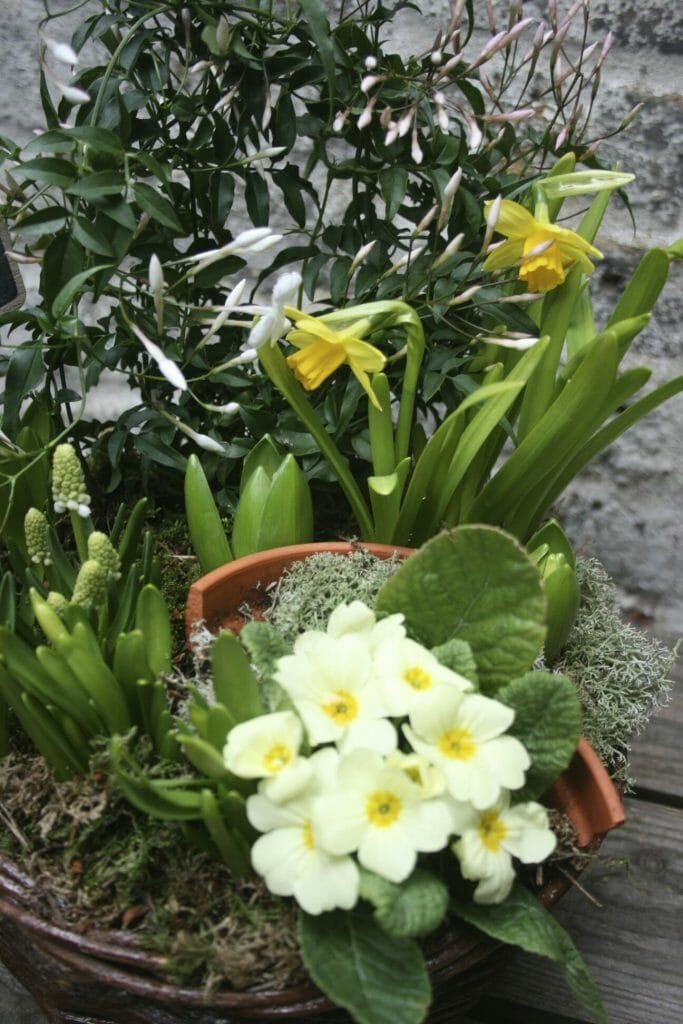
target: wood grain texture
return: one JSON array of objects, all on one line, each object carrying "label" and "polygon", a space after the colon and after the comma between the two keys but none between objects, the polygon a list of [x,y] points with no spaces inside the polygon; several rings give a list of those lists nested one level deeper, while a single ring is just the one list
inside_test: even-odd
[{"label": "wood grain texture", "polygon": [[[632,747],[631,772],[636,784],[636,791],[651,798],[665,801],[679,807],[683,804],[683,661],[680,657],[672,673],[674,684],[671,702],[660,714],[649,723],[643,735],[637,738]],[[683,1021],[683,1010],[680,1017]]]},{"label": "wood grain texture", "polygon": [[[587,870],[581,882],[602,905],[599,909],[577,890],[568,895],[554,913],[574,939],[601,990],[613,1024],[681,1024],[683,1013],[683,810],[634,799],[627,800],[627,825],[610,835],[603,847],[601,861]],[[587,1021],[586,1013],[572,1000],[556,968],[535,956],[515,954],[490,990],[489,999],[471,1014],[471,1024],[534,1022],[571,1024]]]}]

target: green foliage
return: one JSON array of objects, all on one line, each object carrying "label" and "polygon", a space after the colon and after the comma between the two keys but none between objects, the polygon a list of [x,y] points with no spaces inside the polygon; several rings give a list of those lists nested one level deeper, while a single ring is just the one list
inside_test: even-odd
[{"label": "green foliage", "polygon": [[527,773],[524,787],[515,793],[516,802],[539,798],[553,781],[567,768],[575,751],[581,734],[582,724],[581,706],[573,683],[568,679],[558,675],[536,671],[519,677],[497,691],[497,698],[515,711],[515,717],[509,732],[523,743],[531,758],[531,766]]},{"label": "green foliage", "polygon": [[[242,456],[267,430],[304,461],[305,473],[329,477],[312,445],[270,386],[234,359],[244,339],[244,330],[228,324],[205,329],[222,315],[226,280],[244,271],[249,254],[228,251],[194,274],[186,259],[230,245],[243,227],[275,224],[284,237],[273,258],[250,267],[262,296],[273,273],[292,267],[302,272],[304,293],[336,308],[352,302],[404,298],[417,308],[429,337],[429,393],[418,400],[425,409],[440,402],[452,410],[471,388],[463,353],[474,331],[529,330],[533,322],[514,304],[497,304],[503,289],[489,285],[463,306],[450,304],[462,287],[482,284],[480,252],[485,230],[480,201],[498,193],[517,193],[521,165],[532,179],[555,158],[557,115],[565,100],[554,91],[547,115],[514,122],[515,112],[552,95],[533,75],[555,52],[549,35],[523,63],[515,41],[505,46],[507,74],[495,98],[483,87],[472,42],[474,7],[467,4],[449,30],[459,33],[458,59],[438,55],[402,56],[384,42],[396,14],[416,6],[407,1],[355,5],[334,18],[317,0],[298,5],[243,5],[223,14],[200,0],[131,6],[123,0],[91,5],[71,41],[76,53],[95,40],[98,57],[80,65],[71,83],[91,98],[79,105],[51,97],[47,76],[40,75],[47,129],[21,149],[4,139],[2,152],[16,164],[2,212],[18,236],[17,247],[42,263],[39,306],[6,314],[10,335],[22,328],[28,335],[0,365],[5,381],[3,431],[16,441],[20,402],[28,393],[45,392],[52,415],[66,423],[66,403],[83,398],[105,369],[120,371],[141,389],[142,401],[105,429],[78,414],[71,432],[93,450],[110,490],[122,485],[136,463],[144,487],[153,464],[159,477],[183,471],[188,442],[176,424],[223,442],[224,456],[207,458],[204,470],[224,506]],[[364,417],[358,413],[359,388],[353,381],[347,388],[325,388],[316,404],[326,428],[349,461],[365,460]],[[175,424],[162,415],[174,392],[132,326],[163,347],[192,383],[177,399]],[[588,124],[570,121],[560,153],[577,154],[586,151]],[[597,87],[598,68],[583,66],[566,86],[574,104],[582,90]],[[92,323],[79,312],[83,297],[107,300]],[[152,287],[151,256],[164,268],[161,288]],[[239,399],[240,414],[218,412],[229,395]],[[67,367],[77,370],[76,392],[66,386]],[[392,389],[401,378],[400,363],[388,369]],[[451,256],[446,249],[460,233],[464,237]],[[459,189],[451,179],[456,166],[463,170]],[[376,72],[368,75],[367,59],[376,60]]]},{"label": "green foliage", "polygon": [[299,543],[310,543],[313,539],[313,508],[310,490],[304,474],[291,454],[283,454],[274,443],[267,433],[254,447],[245,461],[242,476],[239,499],[235,511],[232,535],[232,547],[237,558],[259,551]]},{"label": "green foliage", "polygon": [[409,633],[431,649],[454,638],[464,640],[470,645],[476,664],[479,684],[483,693],[492,694],[510,680],[529,670],[540,651],[545,633],[543,625],[545,605],[537,569],[524,551],[511,537],[496,529],[481,527],[461,527],[431,540],[403,564],[379,592],[376,604],[377,611],[386,614],[403,611]]},{"label": "green foliage", "polygon": [[349,1010],[357,1024],[418,1024],[425,1019],[430,998],[430,987],[421,951],[417,943],[409,939],[389,936],[376,922],[371,912],[353,912],[335,911],[315,917],[301,912],[299,920],[299,943],[304,964],[315,983],[338,1005]]},{"label": "green foliage", "polygon": [[361,871],[360,896],[374,906],[374,918],[387,934],[399,938],[412,938],[424,935],[436,929],[442,922],[448,909],[449,897],[447,886],[433,874],[422,869],[416,869],[405,882],[399,885],[366,870]]},{"label": "green foliage", "polygon": [[466,921],[496,939],[518,946],[527,951],[548,957],[561,966],[565,978],[575,997],[587,1008],[596,1024],[607,1024],[607,1016],[598,989],[591,978],[579,953],[566,932],[536,898],[517,881],[510,896],[503,903],[496,905],[483,905],[457,900],[454,905],[457,913]]}]

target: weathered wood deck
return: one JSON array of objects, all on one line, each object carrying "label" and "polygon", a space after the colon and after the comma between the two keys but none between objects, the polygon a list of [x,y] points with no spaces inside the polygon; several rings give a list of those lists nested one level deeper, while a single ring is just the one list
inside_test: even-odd
[{"label": "weathered wood deck", "polygon": [[[671,705],[653,721],[633,745],[631,763],[638,790],[625,801],[627,817],[625,825],[608,836],[601,850],[601,861],[582,874],[581,883],[600,906],[594,904],[578,890],[569,893],[555,911],[557,918],[567,927],[602,992],[612,1024],[683,1024],[683,667],[680,660],[674,671],[676,682]],[[585,1024],[586,1016],[567,992],[558,972],[539,958],[515,954],[501,973],[489,997],[471,1014],[467,1024]]]},{"label": "weathered wood deck", "polygon": [[[680,662],[675,671],[677,685],[671,705],[653,721],[633,746],[632,766],[639,790],[626,800],[627,823],[605,841],[600,862],[586,870],[580,881],[600,907],[577,889],[566,896],[557,909],[557,917],[566,925],[601,989],[612,1024],[683,1024],[683,750],[683,667]],[[466,1024],[586,1024],[587,1018],[568,993],[558,971],[539,958],[514,954],[497,979],[488,997],[471,1014]],[[0,1024],[45,1024],[33,1002],[0,967]]]}]

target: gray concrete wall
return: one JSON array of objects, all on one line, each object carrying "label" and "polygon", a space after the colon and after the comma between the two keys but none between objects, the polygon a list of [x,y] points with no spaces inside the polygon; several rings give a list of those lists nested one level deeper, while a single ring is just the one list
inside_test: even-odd
[{"label": "gray concrete wall", "polygon": [[[595,121],[598,136],[617,124],[639,101],[647,104],[640,116],[621,137],[604,145],[603,154],[639,176],[629,191],[637,223],[634,232],[627,212],[616,207],[598,241],[606,255],[595,274],[600,286],[599,315],[604,318],[642,253],[653,244],[668,244],[683,234],[683,6],[679,0],[592,0],[592,39],[602,39],[610,28],[617,37],[605,69]],[[679,397],[643,421],[582,475],[562,500],[560,511],[576,544],[586,553],[598,555],[622,587],[624,605],[638,615],[652,618],[656,628],[683,633],[683,543],[680,523],[683,504],[683,398]],[[36,25],[43,12],[42,0],[1,0],[0,51],[3,56],[0,132],[25,140],[41,122],[36,71],[37,47]],[[683,372],[683,264],[677,263],[648,329],[634,342],[631,364],[646,363],[653,368],[653,385]],[[422,0],[420,15],[403,15],[398,26],[402,40],[410,40],[411,48],[431,45],[438,27],[448,19],[449,0]],[[547,17],[546,0],[524,3],[524,14]],[[506,20],[507,2],[492,3],[501,23]],[[53,34],[65,39],[64,22],[56,22]],[[52,0],[53,9],[69,7],[68,0]],[[560,17],[570,6],[569,0],[559,0]]]}]

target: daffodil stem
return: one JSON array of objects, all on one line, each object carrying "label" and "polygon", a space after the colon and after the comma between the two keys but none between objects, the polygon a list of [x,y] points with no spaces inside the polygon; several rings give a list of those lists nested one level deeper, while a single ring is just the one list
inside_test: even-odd
[{"label": "daffodil stem", "polygon": [[424,355],[425,339],[420,320],[413,308],[400,302],[402,308],[396,322],[405,328],[407,337],[407,355],[402,387],[395,441],[395,449],[396,465],[409,455],[411,432],[420,371]]},{"label": "daffodil stem", "polygon": [[372,518],[367,505],[343,457],[334,443],[291,372],[281,351],[278,347],[266,343],[259,351],[259,358],[263,368],[273,383],[283,395],[317,443],[322,453],[333,470],[357,520],[362,539],[367,540],[374,540],[374,530]]}]

